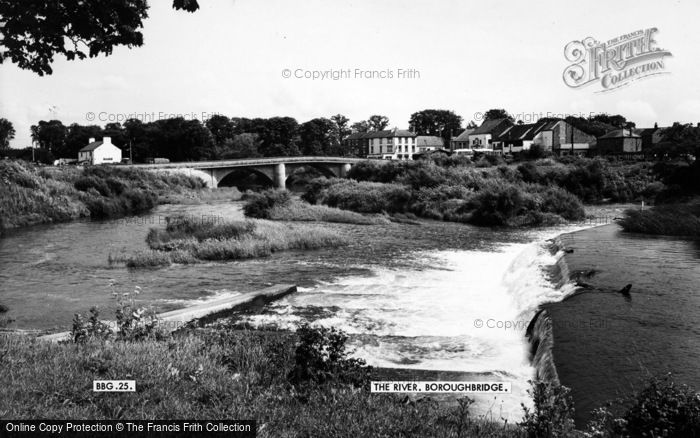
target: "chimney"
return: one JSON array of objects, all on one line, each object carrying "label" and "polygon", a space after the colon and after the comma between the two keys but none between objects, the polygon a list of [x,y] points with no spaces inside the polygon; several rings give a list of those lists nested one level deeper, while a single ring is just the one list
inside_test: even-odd
[{"label": "chimney", "polygon": [[111,137],[103,137],[102,142],[103,140],[103,144],[111,144]]},{"label": "chimney", "polygon": [[95,142],[95,138],[91,137],[90,136],[88,144],[94,143]]}]

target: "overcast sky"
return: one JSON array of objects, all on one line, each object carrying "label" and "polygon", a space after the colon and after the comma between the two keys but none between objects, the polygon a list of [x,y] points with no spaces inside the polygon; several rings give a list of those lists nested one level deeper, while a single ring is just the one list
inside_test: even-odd
[{"label": "overcast sky", "polygon": [[[193,14],[172,10],[170,0],[151,1],[150,17],[144,21],[144,46],[135,49],[117,48],[111,56],[71,62],[56,58],[53,75],[42,77],[9,64],[0,65],[0,116],[12,121],[17,131],[14,148],[30,145],[29,126],[54,116],[65,123],[106,124],[106,118],[132,114],[179,114],[200,119],[211,113],[245,117],[292,116],[300,122],[341,112],[355,122],[374,114],[388,115],[391,127],[407,128],[410,114],[426,108],[451,109],[468,121],[489,108],[504,108],[513,114],[585,114],[592,112],[622,113],[641,127],[678,121],[700,123],[700,55],[700,1],[620,1],[480,1],[368,0],[334,1],[200,0],[201,9]],[[572,89],[563,84],[562,72],[570,64],[564,57],[564,45],[590,36],[602,41],[652,26],[658,28],[656,44],[674,55],[665,59],[666,74],[645,79],[613,92],[598,93],[600,86]],[[317,80],[293,78],[301,71],[357,68],[363,70],[392,70],[393,79],[361,79]],[[398,69],[416,69],[421,77],[398,79]],[[290,69],[292,78],[283,78],[283,69]]]}]

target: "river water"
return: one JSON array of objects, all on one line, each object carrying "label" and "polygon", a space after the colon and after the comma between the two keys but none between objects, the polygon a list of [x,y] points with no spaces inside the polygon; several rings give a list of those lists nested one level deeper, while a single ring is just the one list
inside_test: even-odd
[{"label": "river water", "polygon": [[[607,225],[561,236],[558,240],[575,252],[566,255],[563,261],[571,276],[578,271],[594,271],[593,275],[582,279],[589,287],[560,302],[546,306],[553,322],[554,346],[554,360],[562,384],[571,387],[576,409],[577,425],[584,425],[591,410],[610,400],[629,395],[632,391],[640,389],[648,377],[672,373],[674,381],[700,389],[700,263],[700,242],[677,238],[623,233],[618,225]],[[627,284],[632,284],[630,299],[626,298],[618,292]]]},{"label": "river water", "polygon": [[263,313],[245,317],[249,324],[292,328],[303,322],[339,327],[349,333],[353,355],[375,366],[419,370],[445,370],[461,372],[462,379],[510,381],[513,385],[513,394],[477,397],[476,412],[516,420],[522,416],[521,402],[529,404],[526,390],[534,372],[528,361],[524,330],[540,303],[559,301],[575,290],[569,282],[556,287],[547,275],[563,254],[551,255],[545,240],[582,227],[570,226],[531,230],[492,230],[454,223],[422,221],[420,225],[398,224],[367,226],[344,224],[314,224],[348,236],[351,245],[337,249],[283,252],[264,259],[235,262],[180,265],[155,269],[129,269],[108,264],[108,255],[146,249],[145,237],[150,227],[165,227],[165,216],[180,214],[219,220],[242,219],[240,203],[159,206],[154,212],[135,218],[97,222],[88,221],[42,226],[15,231],[0,240],[0,303],[11,308],[7,315],[15,320],[12,327],[68,330],[73,314],[98,305],[109,318],[113,304],[109,283],[114,281],[119,292],[129,292],[136,286],[143,288],[139,299],[161,312],[234,293],[256,290],[278,282],[298,284],[298,292],[267,307]]}]

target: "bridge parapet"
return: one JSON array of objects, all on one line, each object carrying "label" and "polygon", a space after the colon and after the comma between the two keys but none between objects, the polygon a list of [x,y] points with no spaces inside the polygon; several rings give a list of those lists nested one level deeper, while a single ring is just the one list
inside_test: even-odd
[{"label": "bridge parapet", "polygon": [[265,176],[278,188],[285,188],[287,175],[292,172],[287,172],[286,166],[293,168],[310,165],[320,170],[328,176],[346,177],[348,172],[353,165],[366,160],[358,158],[338,157],[325,157],[316,156],[312,157],[283,157],[212,161],[186,162],[155,164],[145,164],[127,165],[127,167],[187,174],[201,178],[211,188],[216,188],[221,180],[235,170],[244,168],[249,169]]}]

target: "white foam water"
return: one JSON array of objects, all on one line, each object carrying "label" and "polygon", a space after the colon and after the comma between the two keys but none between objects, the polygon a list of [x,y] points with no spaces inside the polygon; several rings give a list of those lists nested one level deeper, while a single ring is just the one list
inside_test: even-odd
[{"label": "white foam water", "polygon": [[339,278],[332,282],[319,284],[313,288],[301,288],[271,308],[272,312],[251,317],[249,322],[255,325],[270,324],[292,329],[308,318],[318,325],[340,328],[351,335],[353,355],[365,359],[371,366],[464,372],[471,375],[512,382],[513,394],[477,396],[476,410],[484,415],[488,413],[514,421],[522,417],[521,403],[530,404],[527,381],[533,378],[535,372],[529,363],[525,330],[540,303],[563,299],[574,287],[566,285],[558,289],[547,278],[544,268],[555,264],[562,254],[551,255],[544,241],[569,229],[535,234],[535,243],[505,245],[495,252],[475,251],[435,251],[411,256],[425,260],[424,269],[408,270],[371,267],[372,275]]}]

